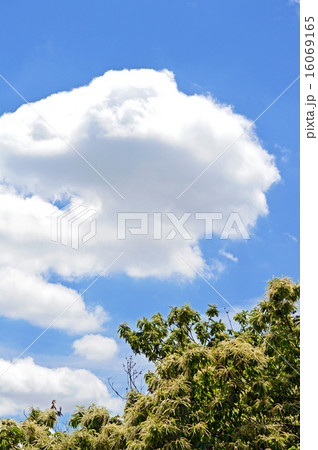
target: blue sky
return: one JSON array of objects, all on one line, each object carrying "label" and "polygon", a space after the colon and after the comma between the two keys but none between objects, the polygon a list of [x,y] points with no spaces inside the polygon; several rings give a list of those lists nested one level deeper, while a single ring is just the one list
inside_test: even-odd
[{"label": "blue sky", "polygon": [[[102,1],[86,2],[38,1],[26,2],[14,1],[0,3],[0,34],[1,74],[30,102],[38,101],[52,94],[86,85],[109,70],[136,69],[144,68],[159,71],[166,69],[174,73],[179,90],[189,96],[194,94],[209,95],[222,104],[232,105],[234,111],[252,121],[268,107],[299,74],[298,6],[283,0],[250,1],[238,2],[234,0],[225,2],[209,1]],[[266,195],[269,212],[266,217],[259,217],[248,241],[200,240],[200,248],[207,262],[217,257],[225,269],[210,281],[216,289],[237,308],[250,307],[263,295],[266,281],[273,276],[290,276],[297,282],[299,278],[299,80],[256,123],[256,134],[262,147],[274,156],[282,180],[270,187]],[[123,386],[124,377],[118,373],[120,362],[130,350],[119,341],[116,332],[122,320],[134,325],[137,319],[157,312],[168,313],[169,306],[189,304],[204,313],[207,303],[217,303],[222,311],[226,305],[200,277],[181,281],[174,277],[164,279],[156,277],[135,278],[125,273],[119,273],[98,280],[85,294],[85,302],[89,305],[102,305],[110,317],[102,334],[116,340],[120,347],[115,359],[100,364],[73,357],[72,342],[80,337],[61,330],[51,329],[26,352],[37,364],[52,368],[66,366],[73,369],[84,368],[104,379],[110,376],[117,377],[118,384]],[[7,360],[14,358],[43,331],[43,327],[32,324],[23,318],[10,318],[2,316],[0,320],[0,358]],[[24,102],[0,79],[0,114],[16,111]],[[84,276],[71,280],[51,272],[51,279],[82,292],[95,277]],[[235,263],[218,253],[222,249],[234,255],[238,259]],[[31,399],[22,396],[23,409],[27,408]]]}]

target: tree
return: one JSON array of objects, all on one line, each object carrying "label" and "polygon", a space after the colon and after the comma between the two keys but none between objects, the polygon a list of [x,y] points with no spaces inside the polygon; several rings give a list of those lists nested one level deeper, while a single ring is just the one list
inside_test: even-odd
[{"label": "tree", "polygon": [[296,449],[299,444],[299,317],[296,313],[300,287],[287,278],[276,279],[269,282],[266,297],[250,313],[243,311],[234,318],[240,325],[240,331],[226,330],[223,323],[214,319],[218,314],[216,306],[210,306],[206,314],[209,320],[202,320],[198,313],[187,305],[182,308],[172,308],[166,320],[158,313],[149,320],[145,318],[137,322],[137,331],[132,331],[127,324],[120,325],[119,333],[131,346],[135,353],[142,353],[156,363],[156,370],[147,374],[148,394],[144,395],[132,391],[127,403],[125,413],[129,449],[146,448],[178,449],[197,448],[212,449],[216,448],[251,449],[283,448]]},{"label": "tree", "polygon": [[124,323],[119,326],[119,330],[120,337],[128,343],[135,354],[143,354],[152,362],[157,362],[174,353],[182,353],[189,345],[198,344],[209,347],[216,343],[225,339],[229,338],[225,324],[220,320],[213,319],[219,315],[219,311],[215,305],[210,305],[206,312],[207,320],[203,320],[198,312],[192,309],[188,304],[183,307],[173,307],[166,320],[160,313],[153,315],[151,320],[144,318],[137,321],[137,331],[132,331],[127,323]]}]

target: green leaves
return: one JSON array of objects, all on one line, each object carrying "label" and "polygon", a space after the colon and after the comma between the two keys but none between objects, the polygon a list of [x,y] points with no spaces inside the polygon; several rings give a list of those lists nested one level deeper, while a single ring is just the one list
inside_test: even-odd
[{"label": "green leaves", "polygon": [[204,321],[198,312],[192,309],[188,304],[183,307],[171,307],[171,311],[165,321],[160,313],[153,315],[151,320],[144,318],[137,321],[137,331],[132,331],[128,324],[124,323],[120,325],[118,331],[120,336],[128,343],[135,354],[143,354],[152,362],[156,362],[175,352],[181,352],[190,345],[197,345],[198,343],[209,346],[228,337],[224,323],[221,321],[216,321],[212,318],[218,315],[218,311],[216,306],[210,305],[206,314],[209,321]]},{"label": "green leaves", "polygon": [[187,304],[181,308],[173,308],[165,321],[159,313],[149,320],[144,318],[137,323],[138,332],[125,327],[125,339],[136,353],[142,353],[156,363],[155,371],[147,374],[146,379],[149,389],[149,395],[138,394],[138,398],[125,409],[125,423],[130,437],[127,448],[188,448],[193,448],[274,449],[299,447],[299,379],[297,373],[299,369],[299,317],[295,315],[299,298],[299,286],[287,278],[276,278],[269,282],[265,298],[249,312],[243,311],[234,317],[241,327],[240,331],[228,333],[223,322],[217,319],[218,308],[209,304],[205,320]]},{"label": "green leaves", "polygon": [[24,435],[23,431],[16,421],[9,419],[0,420],[0,450],[16,449],[20,449],[20,445],[23,441]]}]

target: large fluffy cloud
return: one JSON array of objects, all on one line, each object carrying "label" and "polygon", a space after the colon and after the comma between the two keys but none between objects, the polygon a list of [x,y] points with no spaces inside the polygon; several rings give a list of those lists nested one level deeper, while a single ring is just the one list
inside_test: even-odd
[{"label": "large fluffy cloud", "polygon": [[[49,408],[53,399],[57,401],[58,406],[62,406],[64,412],[70,412],[74,411],[76,405],[83,405],[87,406],[93,403],[106,406],[114,413],[118,413],[121,408],[121,401],[117,398],[111,397],[106,387],[101,380],[88,370],[78,369],[74,370],[64,367],[52,369],[35,364],[32,358],[29,357],[19,360],[9,368],[11,362],[0,358],[0,372],[2,375],[0,385],[0,416],[20,414],[31,406],[38,407],[42,409]],[[8,368],[10,369],[3,373]]]},{"label": "large fluffy cloud", "polygon": [[[141,70],[124,70],[119,72],[111,71],[93,80],[90,85],[67,92],[60,92],[33,104],[21,106],[15,113],[3,115],[0,119],[0,142],[4,180],[2,191],[2,215],[0,231],[5,239],[0,247],[0,264],[16,271],[5,272],[5,279],[24,275],[23,284],[44,293],[47,311],[53,309],[52,300],[58,291],[65,304],[74,293],[49,283],[49,276],[52,272],[69,279],[100,274],[122,251],[126,252],[107,273],[117,271],[136,277],[154,276],[163,278],[173,276],[194,277],[191,267],[210,274],[212,269],[203,258],[199,243],[204,234],[204,223],[193,216],[195,212],[219,212],[223,218],[215,223],[215,236],[219,236],[230,213],[237,213],[247,228],[252,229],[258,217],[268,213],[265,192],[280,178],[273,159],[262,147],[245,117],[233,112],[231,107],[219,104],[209,97],[195,95],[189,96],[179,91],[172,73],[167,71]],[[58,212],[57,199],[76,202],[96,211],[97,235],[77,250],[51,240],[51,214]],[[117,213],[144,212],[150,213],[150,235],[127,235],[127,239],[117,240]],[[177,232],[174,239],[154,239],[152,231],[153,212],[162,213],[162,233],[164,238],[171,232],[171,222],[165,214],[170,211],[180,218],[184,212],[192,213],[186,223],[191,239],[185,239]],[[101,324],[94,311],[89,313],[81,302],[75,314],[82,314],[85,331],[97,331]],[[15,282],[10,287],[3,281],[7,299],[18,305],[21,293]],[[236,141],[196,183],[179,198],[180,193],[213,161]],[[40,305],[32,322],[44,324]],[[31,315],[18,308],[16,315],[30,319]],[[31,309],[42,302],[36,295],[30,303]],[[5,307],[5,314],[12,317],[11,307]],[[120,196],[112,189],[108,182],[120,192]]]}]

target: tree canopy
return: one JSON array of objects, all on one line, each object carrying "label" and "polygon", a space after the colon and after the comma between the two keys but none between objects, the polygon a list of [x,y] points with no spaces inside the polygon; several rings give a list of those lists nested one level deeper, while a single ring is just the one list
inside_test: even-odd
[{"label": "tree canopy", "polygon": [[299,285],[286,278],[275,278],[269,282],[265,297],[250,311],[243,311],[235,315],[236,327],[230,330],[219,317],[217,306],[209,305],[204,317],[189,306],[173,307],[166,319],[159,313],[152,317],[138,320],[135,331],[125,322],[119,326],[119,336],[128,343],[135,354],[144,354],[155,367],[145,375],[148,392],[144,393],[132,388],[127,396],[123,418],[111,417],[105,408],[93,405],[87,409],[79,407],[68,422],[73,432],[56,432],[52,429],[57,418],[55,411],[42,412],[33,408],[26,420],[20,423],[7,419],[0,421],[0,448],[51,449],[232,449],[299,449],[299,316],[297,312],[300,294]]}]

